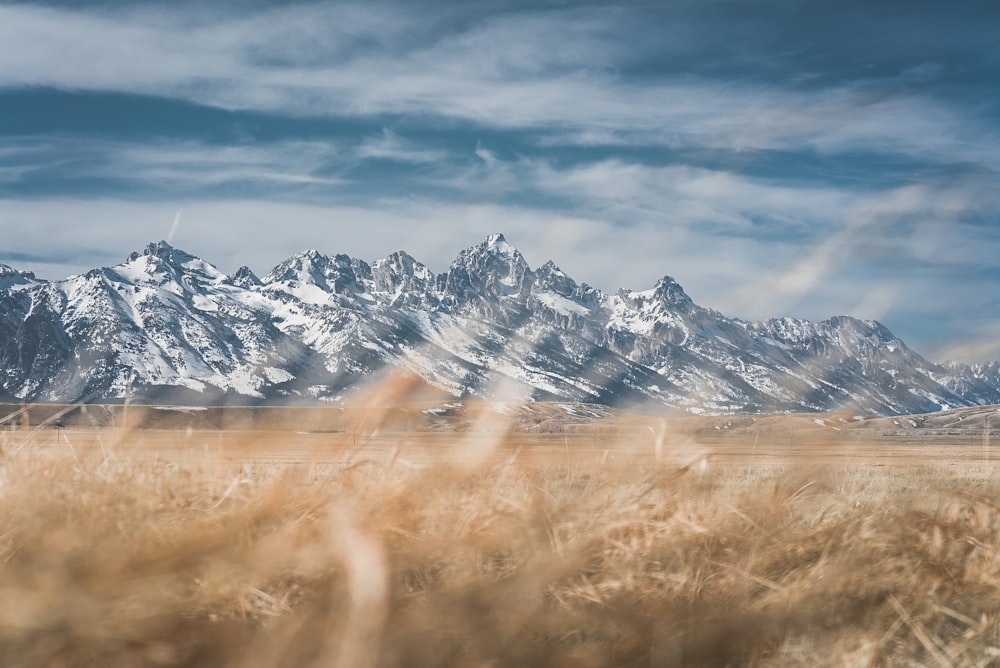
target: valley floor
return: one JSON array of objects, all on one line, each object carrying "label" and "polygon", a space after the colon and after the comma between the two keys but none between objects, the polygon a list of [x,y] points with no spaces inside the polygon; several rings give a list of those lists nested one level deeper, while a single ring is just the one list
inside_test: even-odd
[{"label": "valley floor", "polygon": [[[933,434],[930,427],[853,426],[845,416],[673,420],[619,414],[587,419],[556,406],[568,419],[544,432],[513,419],[511,411],[469,409],[453,416],[452,431],[432,420],[408,431],[398,408],[374,407],[338,415],[338,424],[303,418],[227,429],[131,422],[90,426],[41,417],[7,420],[0,432],[0,665],[370,666],[687,666],[998,665],[1000,651],[1000,453],[993,454],[989,430]],[[419,405],[403,415],[435,416]]]}]

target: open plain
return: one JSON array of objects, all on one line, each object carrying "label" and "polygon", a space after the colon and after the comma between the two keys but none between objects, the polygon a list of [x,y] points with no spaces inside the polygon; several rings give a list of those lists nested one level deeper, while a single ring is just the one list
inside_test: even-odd
[{"label": "open plain", "polygon": [[114,449],[139,458],[167,458],[209,454],[228,461],[308,462],[341,463],[361,458],[400,457],[427,465],[484,456],[544,464],[585,464],[618,460],[701,461],[715,466],[780,465],[836,465],[977,467],[989,471],[1000,459],[1000,408],[988,406],[901,417],[863,417],[844,414],[799,414],[752,416],[654,416],[587,404],[472,402],[408,402],[359,407],[204,407],[93,405],[85,406],[0,404],[0,428],[6,439],[42,451]]},{"label": "open plain", "polygon": [[824,415],[702,417],[645,415],[580,404],[370,401],[352,408],[259,408],[12,405],[0,407],[0,661],[3,665],[412,666],[998,665],[1000,654],[1000,453],[993,453],[996,406],[893,419]]}]

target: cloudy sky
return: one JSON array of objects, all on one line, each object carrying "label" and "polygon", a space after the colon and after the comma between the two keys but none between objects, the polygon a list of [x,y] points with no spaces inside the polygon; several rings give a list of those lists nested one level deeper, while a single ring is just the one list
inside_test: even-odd
[{"label": "cloudy sky", "polygon": [[926,357],[977,362],[1000,357],[1000,8],[996,1],[661,0],[657,2],[272,2],[73,2],[0,4],[0,261],[51,279],[119,261],[150,241],[165,239],[230,271],[245,263],[261,274],[291,254],[310,248],[372,260],[402,248],[440,272],[460,250],[499,230],[536,266],[552,258],[573,277],[606,290],[649,288],[665,273],[674,276],[697,302],[740,317],[853,315],[879,319]]}]

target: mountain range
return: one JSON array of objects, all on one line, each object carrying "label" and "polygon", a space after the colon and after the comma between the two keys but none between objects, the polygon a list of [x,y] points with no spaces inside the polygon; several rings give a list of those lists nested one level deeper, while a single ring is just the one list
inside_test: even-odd
[{"label": "mountain range", "polygon": [[451,396],[597,403],[612,406],[669,408],[707,414],[848,410],[861,414],[909,414],[1000,402],[1000,362],[974,366],[928,362],[878,322],[840,316],[817,322],[782,317],[753,323],[695,304],[676,281],[667,275],[648,290],[607,293],[570,278],[551,261],[534,270],[500,233],[461,252],[445,272],[436,274],[402,250],[370,264],[348,256],[306,251],[283,261],[261,279],[245,266],[228,276],[210,263],[161,241],[129,255],[121,264],[50,282],[0,264],[0,399],[57,402],[135,401],[195,404],[301,404],[343,401],[356,389],[390,371],[402,371]]}]

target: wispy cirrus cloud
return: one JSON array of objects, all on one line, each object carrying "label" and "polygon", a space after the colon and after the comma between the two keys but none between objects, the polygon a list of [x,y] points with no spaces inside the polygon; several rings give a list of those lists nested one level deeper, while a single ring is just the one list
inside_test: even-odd
[{"label": "wispy cirrus cloud", "polygon": [[365,137],[355,149],[354,154],[359,160],[372,159],[378,159],[409,163],[441,163],[449,158],[447,151],[438,149],[423,148],[388,128],[383,128],[381,134],[377,136]]},{"label": "wispy cirrus cloud", "polygon": [[[925,96],[907,73],[834,84],[819,90],[776,86],[762,82],[722,80],[701,74],[666,72],[654,77],[630,73],[638,51],[656,59],[656,47],[640,38],[632,51],[625,46],[638,17],[624,10],[588,9],[543,12],[513,11],[489,19],[452,25],[399,5],[353,5],[320,3],[262,10],[247,16],[200,10],[136,9],[126,12],[68,10],[28,5],[0,6],[0,87],[49,86],[74,90],[115,91],[174,97],[230,109],[252,109],[299,116],[354,116],[416,114],[501,127],[538,128],[544,131],[539,141],[593,144],[642,143],[712,146],[739,150],[802,147],[819,151],[880,150],[980,163],[1000,170],[1000,138],[993,129],[943,99]],[[900,77],[912,84],[901,88]]]},{"label": "wispy cirrus cloud", "polygon": [[22,137],[10,142],[8,155],[0,155],[0,182],[4,170],[9,170],[8,187],[59,179],[69,190],[84,191],[100,181],[118,189],[127,188],[135,195],[146,193],[180,192],[187,196],[203,194],[215,186],[244,183],[278,190],[287,186],[338,186],[344,182],[329,172],[338,165],[337,148],[329,143],[296,141],[274,142],[263,144],[218,146],[195,141],[157,141],[140,143],[89,137]]}]

